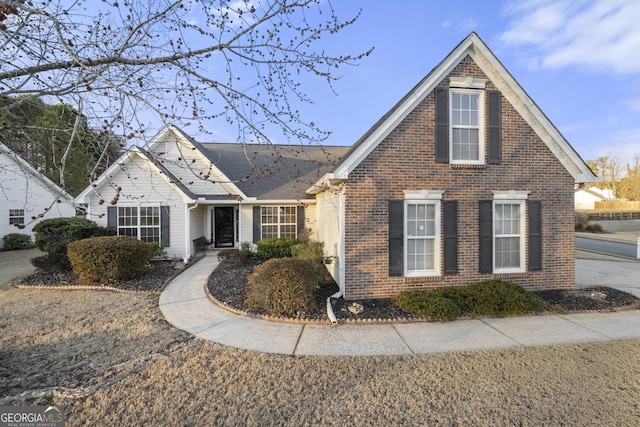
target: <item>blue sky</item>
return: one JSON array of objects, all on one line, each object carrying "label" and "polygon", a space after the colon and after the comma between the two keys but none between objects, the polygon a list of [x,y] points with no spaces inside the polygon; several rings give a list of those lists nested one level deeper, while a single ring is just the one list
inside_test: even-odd
[{"label": "blue sky", "polygon": [[[362,9],[361,17],[354,25],[322,42],[334,53],[357,53],[374,46],[374,52],[357,66],[339,69],[342,79],[335,84],[336,97],[321,80],[313,80],[305,89],[315,103],[301,107],[301,115],[333,133],[326,143],[332,145],[351,145],[471,32],[475,31],[585,160],[604,155],[632,156],[640,154],[640,17],[640,1],[636,0],[526,0],[484,1],[370,0],[358,2],[342,0],[332,2],[340,17],[348,18]],[[226,140],[223,130],[217,135]]]}]

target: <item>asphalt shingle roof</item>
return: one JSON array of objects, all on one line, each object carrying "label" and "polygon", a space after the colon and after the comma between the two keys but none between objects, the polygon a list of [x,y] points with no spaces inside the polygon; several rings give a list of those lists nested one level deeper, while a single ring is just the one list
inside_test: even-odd
[{"label": "asphalt shingle roof", "polygon": [[263,200],[276,199],[300,199],[309,198],[304,191],[325,174],[333,169],[339,160],[349,151],[350,147],[346,146],[292,145],[279,145],[224,143],[198,143],[200,149],[245,195]]}]

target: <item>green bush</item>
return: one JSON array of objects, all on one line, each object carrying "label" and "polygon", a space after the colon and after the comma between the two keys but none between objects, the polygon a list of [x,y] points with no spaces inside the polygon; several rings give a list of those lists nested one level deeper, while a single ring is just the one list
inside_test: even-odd
[{"label": "green bush", "polygon": [[313,262],[307,260],[287,258],[269,260],[260,265],[255,267],[253,272],[249,277],[247,285],[247,303],[251,310],[272,315],[296,316],[305,311],[312,309],[315,305],[315,291],[319,284],[316,276],[308,273],[314,270]]},{"label": "green bush", "polygon": [[250,242],[246,241],[241,243],[240,247],[240,251],[242,255],[242,257],[246,259],[255,257],[256,255],[256,248],[254,244]]},{"label": "green bush", "polygon": [[107,282],[133,279],[143,276],[147,270],[151,256],[152,248],[146,243],[132,237],[124,236],[104,236],[80,240],[69,243],[67,251],[69,260],[74,272],[81,280],[89,282]]},{"label": "green bush", "polygon": [[159,258],[165,257],[167,253],[166,252],[164,247],[161,243],[157,242],[147,242],[147,244],[150,248],[151,252],[151,257],[161,257]]},{"label": "green bush", "polygon": [[428,290],[417,290],[403,292],[396,296],[395,301],[402,309],[417,316],[431,318],[435,320],[450,320],[459,316],[479,317],[486,316],[499,317],[547,311],[551,309],[551,305],[536,295],[513,283],[496,280],[475,283],[464,287],[451,287]]},{"label": "green bush", "polygon": [[114,231],[108,228],[99,226],[94,222],[83,218],[73,217],[68,218],[59,218],[45,219],[34,226],[35,242],[36,246],[53,258],[66,259],[67,245],[71,242],[87,238],[113,235]]},{"label": "green bush", "polygon": [[265,260],[275,258],[283,258],[292,256],[292,248],[296,243],[295,239],[287,238],[270,238],[268,239],[264,239],[257,242],[257,256],[260,258]]},{"label": "green bush", "polygon": [[15,233],[11,233],[3,236],[4,248],[6,250],[15,250],[24,249],[29,247],[33,244],[31,236],[25,234]]},{"label": "green bush", "polygon": [[419,317],[429,318],[435,320],[451,320],[461,315],[461,310],[458,303],[453,299],[446,297],[441,290],[423,291],[415,290],[401,293],[395,298],[396,303],[404,310],[414,314]]}]

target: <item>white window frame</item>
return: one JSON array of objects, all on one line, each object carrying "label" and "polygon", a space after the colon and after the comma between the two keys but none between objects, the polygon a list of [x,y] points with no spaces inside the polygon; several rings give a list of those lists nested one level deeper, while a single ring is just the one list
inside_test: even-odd
[{"label": "white window frame", "polygon": [[[451,164],[485,165],[485,147],[486,143],[485,126],[485,95],[484,90],[452,87],[449,90],[449,160]],[[464,125],[453,125],[453,96],[459,94],[478,95],[478,126]],[[472,160],[457,160],[453,158],[454,149],[453,133],[454,128],[463,129],[477,129],[478,133],[478,159]]]},{"label": "white window frame", "polygon": [[9,223],[10,225],[19,224],[24,224],[25,222],[25,210],[23,209],[9,209]]},{"label": "white window frame", "polygon": [[[286,226],[290,227],[293,226],[294,231],[292,237],[290,233],[284,238],[291,238],[296,239],[298,227],[297,220],[297,206],[285,205],[266,205],[261,207],[260,211],[261,225],[260,224],[261,239],[270,238],[283,238],[283,227]],[[293,216],[294,222],[282,222],[282,209],[290,209],[293,208],[294,210]],[[265,209],[275,209],[277,212],[275,216],[277,222],[263,222],[264,217],[274,216],[273,214],[265,214]],[[265,237],[264,226],[277,226],[277,232],[276,236]],[[290,215],[289,213],[284,215]]]},{"label": "white window frame", "polygon": [[[492,230],[493,248],[492,250],[493,270],[495,274],[503,274],[522,273],[526,272],[526,268],[527,220],[527,204],[528,192],[516,191],[501,191],[499,192],[494,192],[494,198],[492,210]],[[520,264],[518,267],[496,268],[496,251],[497,249],[496,240],[502,237],[519,237],[519,252]],[[496,235],[496,207],[501,205],[518,205],[520,213],[519,218],[519,227],[518,234],[508,234]]]},{"label": "white window frame", "polygon": [[[403,225],[404,229],[403,234],[403,244],[404,250],[403,269],[405,277],[424,277],[441,276],[441,207],[442,191],[414,190],[409,190],[405,192],[404,212]],[[408,207],[418,205],[433,206],[435,211],[434,220],[434,236],[409,236],[408,229]],[[433,268],[421,270],[409,270],[408,265],[408,240],[428,239],[433,240]]]},{"label": "white window frame", "polygon": [[[121,206],[117,206],[117,222],[116,226],[117,234],[131,236],[148,243],[153,242],[160,243],[162,242],[161,211],[161,205],[149,205],[131,206],[123,205]],[[143,209],[150,209],[157,209],[157,225],[142,224],[141,211]],[[157,240],[142,239],[142,229],[146,229],[148,228],[157,228]],[[121,209],[125,210],[130,214],[125,217],[134,219],[131,224],[121,225],[121,218],[125,218],[121,213]],[[121,233],[121,230],[135,230],[135,235],[127,233]],[[135,211],[135,217],[133,214]]]}]

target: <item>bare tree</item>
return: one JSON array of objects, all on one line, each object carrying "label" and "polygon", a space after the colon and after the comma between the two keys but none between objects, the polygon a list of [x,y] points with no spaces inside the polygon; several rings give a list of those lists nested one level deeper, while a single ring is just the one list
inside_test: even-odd
[{"label": "bare tree", "polygon": [[[72,142],[81,131],[82,117],[98,137],[92,146],[99,165],[114,141],[144,142],[165,124],[196,125],[200,133],[205,133],[223,120],[235,130],[238,141],[269,144],[274,136],[296,143],[324,141],[329,134],[301,115],[299,104],[312,101],[302,89],[310,77],[321,78],[331,91],[340,66],[356,64],[372,50],[352,55],[329,54],[322,44],[325,36],[333,35],[355,22],[358,14],[346,20],[339,19],[330,0],[120,0],[0,0],[0,97],[11,101],[0,105],[0,113],[36,99],[73,106],[78,117],[62,135],[68,135],[68,145],[59,156],[61,181],[64,185],[64,170]],[[87,175],[96,178],[98,170],[89,170]]]},{"label": "bare tree", "polygon": [[331,55],[314,47],[323,36],[336,33],[356,20],[339,21],[330,2],[322,0],[239,0],[201,1],[197,0],[95,1],[46,0],[30,1],[7,0],[1,5],[0,22],[4,30],[0,33],[1,50],[0,89],[3,97],[27,94],[36,97],[50,96],[66,100],[95,123],[105,121],[129,138],[141,137],[151,121],[195,122],[204,127],[209,120],[222,117],[235,126],[242,141],[269,142],[272,124],[289,139],[321,141],[328,135],[302,117],[296,107],[299,101],[309,101],[301,86],[305,75],[315,75],[330,84],[337,78],[335,69],[344,64],[353,64],[369,52],[356,55]]}]

